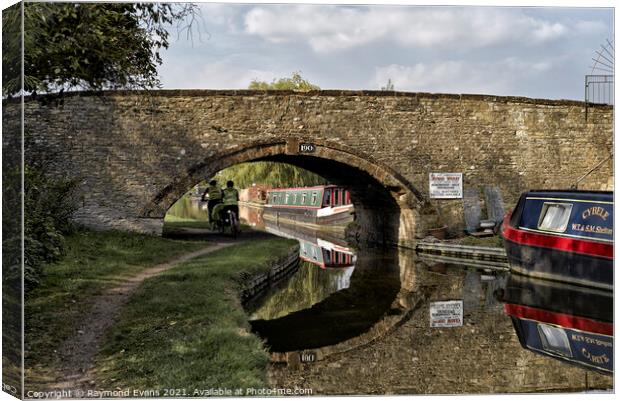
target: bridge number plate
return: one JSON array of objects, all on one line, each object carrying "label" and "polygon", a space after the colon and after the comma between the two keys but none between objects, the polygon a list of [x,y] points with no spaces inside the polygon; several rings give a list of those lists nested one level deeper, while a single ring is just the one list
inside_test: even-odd
[{"label": "bridge number plate", "polygon": [[302,143],[300,144],[299,145],[299,152],[302,153],[312,153],[316,151],[316,147],[314,144],[310,143]]},{"label": "bridge number plate", "polygon": [[316,362],[316,354],[312,352],[304,352],[300,353],[300,362],[305,363],[311,363]]},{"label": "bridge number plate", "polygon": [[430,327],[459,327],[463,325],[463,301],[461,300],[452,301],[432,302],[430,305]]}]

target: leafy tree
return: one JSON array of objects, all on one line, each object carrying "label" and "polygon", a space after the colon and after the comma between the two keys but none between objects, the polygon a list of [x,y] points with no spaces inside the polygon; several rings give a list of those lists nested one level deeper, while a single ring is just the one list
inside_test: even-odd
[{"label": "leafy tree", "polygon": [[[144,89],[159,86],[156,66],[162,63],[160,49],[169,47],[169,29],[175,22],[179,30],[185,29],[191,35],[191,25],[197,14],[197,7],[191,4],[141,3],[70,3],[26,2],[24,6],[24,92],[47,92],[75,88],[98,90],[110,88],[139,88]],[[13,34],[21,30],[21,8],[19,4],[3,11],[3,95],[8,96],[18,93],[21,88],[19,72],[21,68],[21,52],[20,35]]]},{"label": "leafy tree", "polygon": [[223,185],[228,179],[234,181],[235,185],[240,188],[245,188],[249,187],[254,183],[266,184],[275,187],[295,187],[319,185],[328,183],[323,177],[301,168],[289,164],[276,162],[260,161],[258,162],[251,162],[234,165],[219,172],[215,178]]},{"label": "leafy tree", "polygon": [[248,87],[249,89],[266,90],[289,90],[305,92],[315,90],[320,90],[319,86],[312,84],[301,76],[300,72],[294,72],[290,78],[281,78],[277,80],[274,79],[270,84],[264,81],[253,80]]}]

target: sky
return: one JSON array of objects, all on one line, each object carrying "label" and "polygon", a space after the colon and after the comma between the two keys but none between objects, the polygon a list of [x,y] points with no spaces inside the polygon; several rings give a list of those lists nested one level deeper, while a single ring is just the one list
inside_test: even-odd
[{"label": "sky", "polygon": [[601,45],[614,38],[613,12],[612,8],[556,7],[526,7],[378,5],[277,4],[200,3],[201,19],[195,27],[192,41],[175,33],[170,47],[163,55],[163,63],[159,69],[163,88],[246,89],[253,79],[268,81],[300,72],[303,77],[324,89],[380,90],[390,79],[396,91],[446,93],[467,93],[584,100],[584,75],[591,73],[592,59]]}]

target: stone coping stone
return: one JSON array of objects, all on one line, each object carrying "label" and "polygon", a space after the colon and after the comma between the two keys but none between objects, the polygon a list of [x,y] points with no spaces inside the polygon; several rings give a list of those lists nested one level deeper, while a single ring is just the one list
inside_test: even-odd
[{"label": "stone coping stone", "polygon": [[[242,89],[238,90],[192,89],[158,89],[154,90],[116,90],[94,91],[68,91],[60,95],[56,93],[24,97],[24,101],[49,100],[48,98],[61,98],[87,96],[127,96],[145,94],[151,94],[158,97],[195,96],[288,96],[292,95],[305,97],[320,96],[332,96],[349,97],[362,96],[385,97],[409,97],[421,99],[443,99],[476,100],[506,103],[522,103],[540,105],[563,105],[586,106],[586,102],[582,101],[562,99],[542,99],[514,96],[501,96],[482,94],[460,94],[413,92],[405,92],[373,90],[318,90],[305,92],[289,90],[258,90]],[[588,108],[614,109],[611,105],[588,103]],[[3,99],[3,103],[18,103],[22,100],[19,96],[7,99]]]}]

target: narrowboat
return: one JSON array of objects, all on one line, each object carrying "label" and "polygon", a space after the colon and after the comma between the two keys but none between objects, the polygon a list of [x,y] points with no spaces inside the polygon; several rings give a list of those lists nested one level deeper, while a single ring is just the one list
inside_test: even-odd
[{"label": "narrowboat", "polygon": [[610,290],[613,288],[613,192],[579,191],[561,191],[539,190],[522,194],[514,210],[505,216],[501,232],[509,263],[512,272],[545,279]]},{"label": "narrowboat", "polygon": [[511,274],[503,294],[504,310],[511,319],[516,333],[522,347],[535,353],[556,359],[566,363],[607,374],[613,374],[613,292],[599,289]]},{"label": "narrowboat", "polygon": [[281,188],[268,190],[263,218],[291,224],[304,223],[312,225],[325,225],[344,226],[354,220],[354,209],[349,192],[345,188],[333,185],[295,188]]}]

